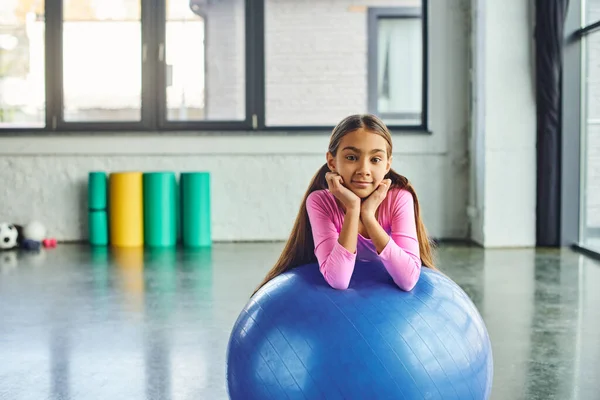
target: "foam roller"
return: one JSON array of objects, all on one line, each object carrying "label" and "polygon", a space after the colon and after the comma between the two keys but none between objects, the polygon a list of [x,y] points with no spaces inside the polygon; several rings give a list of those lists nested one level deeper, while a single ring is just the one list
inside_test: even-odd
[{"label": "foam roller", "polygon": [[177,183],[176,192],[176,216],[177,236],[177,240],[178,244],[181,241],[182,235],[181,209],[181,188],[179,180]]},{"label": "foam roller", "polygon": [[107,206],[107,177],[105,172],[88,172],[88,210],[106,210]]},{"label": "foam roller", "polygon": [[181,205],[182,241],[184,247],[208,247],[212,246],[211,227],[210,177],[209,172],[183,172],[181,175]]},{"label": "foam roller", "polygon": [[152,172],[143,174],[144,228],[144,242],[146,246],[153,247],[172,247],[176,246],[177,238],[177,223],[176,206],[177,198],[176,194],[177,186],[175,174],[172,172]]},{"label": "foam roller", "polygon": [[143,177],[141,172],[120,172],[118,173],[111,173],[109,180],[109,222],[110,244],[115,247],[139,247],[144,245],[143,202]]},{"label": "foam roller", "polygon": [[89,241],[92,246],[108,246],[108,216],[106,210],[89,210],[88,213],[88,219]]}]

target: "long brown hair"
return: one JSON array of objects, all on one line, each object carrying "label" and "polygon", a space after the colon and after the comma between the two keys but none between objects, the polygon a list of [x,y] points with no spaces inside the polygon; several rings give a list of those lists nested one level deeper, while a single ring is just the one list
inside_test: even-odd
[{"label": "long brown hair", "polygon": [[[310,222],[306,208],[306,201],[311,192],[328,188],[325,176],[329,169],[326,162],[316,173],[312,179],[301,203],[299,211],[287,242],[277,262],[254,292],[258,291],[262,286],[277,276],[297,266],[317,262],[314,252],[314,242]],[[392,141],[390,132],[382,121],[374,115],[366,114],[359,114],[346,117],[333,129],[328,147],[328,151],[335,157],[342,138],[346,135],[361,128],[379,135],[385,139],[388,145],[388,158],[392,153]],[[430,240],[421,217],[419,202],[415,191],[407,178],[390,169],[385,178],[391,179],[391,188],[395,187],[409,191],[414,198],[414,209],[417,232],[417,237],[419,244],[420,257],[423,265],[436,270],[433,251],[433,244]]]}]

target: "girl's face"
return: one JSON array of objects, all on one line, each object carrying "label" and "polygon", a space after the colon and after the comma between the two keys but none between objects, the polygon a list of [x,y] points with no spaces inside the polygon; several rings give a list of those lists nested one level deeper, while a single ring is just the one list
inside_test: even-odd
[{"label": "girl's face", "polygon": [[327,152],[327,162],[331,171],[336,172],[342,177],[345,186],[361,198],[366,198],[376,189],[390,169],[391,163],[391,157],[387,157],[387,141],[381,136],[361,128],[346,135],[342,138],[335,157],[333,157],[331,153]]}]

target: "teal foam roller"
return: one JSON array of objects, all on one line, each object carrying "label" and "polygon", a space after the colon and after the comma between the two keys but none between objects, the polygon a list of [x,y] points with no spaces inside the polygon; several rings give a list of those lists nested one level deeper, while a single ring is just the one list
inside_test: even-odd
[{"label": "teal foam roller", "polygon": [[143,208],[144,218],[144,243],[149,247],[175,247],[177,239],[176,191],[177,189],[176,177],[173,172],[149,172],[143,174],[143,200],[144,204]]},{"label": "teal foam roller", "polygon": [[176,205],[175,209],[176,217],[176,239],[178,243],[181,241],[182,235],[181,208],[181,184],[179,180],[176,183]]},{"label": "teal foam roller", "polygon": [[108,201],[107,196],[107,173],[98,171],[94,171],[88,173],[88,210],[103,210],[107,209],[107,205]]},{"label": "teal foam roller", "polygon": [[92,246],[107,246],[109,241],[108,238],[108,214],[106,210],[93,210],[88,212],[89,232],[89,241]]},{"label": "teal foam roller", "polygon": [[185,247],[210,247],[212,243],[211,214],[211,205],[210,174],[207,172],[183,172],[180,177],[181,191],[181,208],[182,242]]}]

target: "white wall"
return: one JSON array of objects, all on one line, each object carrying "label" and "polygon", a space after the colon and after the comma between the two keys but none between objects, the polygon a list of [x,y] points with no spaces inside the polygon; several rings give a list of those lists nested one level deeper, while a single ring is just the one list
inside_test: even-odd
[{"label": "white wall", "polygon": [[[52,235],[62,240],[78,240],[87,238],[86,200],[85,186],[88,170],[118,171],[123,170],[209,170],[213,175],[213,236],[215,240],[281,240],[286,238],[296,215],[300,200],[312,175],[324,161],[328,135],[307,134],[231,135],[193,135],[170,133],[161,135],[89,134],[82,132],[78,135],[34,137],[30,135],[0,138],[0,220],[23,223],[31,219],[44,221]],[[468,183],[467,135],[469,124],[467,114],[467,64],[469,0],[446,1],[433,0],[430,6],[429,47],[430,135],[394,132],[394,168],[412,180],[420,196],[425,221],[430,232],[434,237],[463,238],[468,237],[468,221],[466,215]],[[366,24],[366,14],[358,18]],[[333,125],[338,122],[336,117],[329,122]],[[368,4],[360,1],[352,5]]]},{"label": "white wall", "polygon": [[472,74],[474,82],[471,109],[472,114],[471,151],[470,195],[471,239],[487,247],[534,246],[536,238],[536,116],[533,68],[531,11],[528,3],[520,0],[509,0],[502,2],[486,2],[482,0],[473,0]]}]

